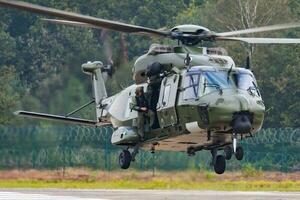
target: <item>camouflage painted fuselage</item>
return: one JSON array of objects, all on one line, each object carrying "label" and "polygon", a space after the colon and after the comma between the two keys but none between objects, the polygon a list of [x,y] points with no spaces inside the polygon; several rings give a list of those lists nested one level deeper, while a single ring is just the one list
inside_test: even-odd
[{"label": "camouflage painted fuselage", "polygon": [[[192,58],[191,66],[188,69],[184,64],[185,53],[164,53],[156,55],[145,55],[138,59],[135,66],[135,76],[140,84],[133,85],[125,89],[116,95],[106,100],[108,106],[106,108],[107,114],[116,130],[112,138],[112,143],[116,145],[134,145],[139,141],[136,132],[135,121],[137,117],[137,112],[128,108],[132,98],[135,94],[135,88],[142,85],[146,94],[148,85],[145,81],[143,71],[147,63],[156,61],[169,66],[168,73],[161,82],[160,95],[157,106],[157,114],[160,128],[153,130],[146,128],[145,136],[147,140],[142,144],[145,148],[154,143],[159,143],[156,148],[158,150],[163,150],[186,151],[189,146],[201,146],[205,149],[210,149],[210,147],[228,145],[232,143],[232,123],[235,115],[241,113],[249,117],[251,124],[251,131],[243,134],[246,137],[257,132],[261,128],[264,117],[265,108],[256,83],[254,76],[251,71],[243,68],[236,68],[234,62],[230,57],[226,56],[202,54],[189,54]],[[173,66],[173,70],[169,69]]]}]

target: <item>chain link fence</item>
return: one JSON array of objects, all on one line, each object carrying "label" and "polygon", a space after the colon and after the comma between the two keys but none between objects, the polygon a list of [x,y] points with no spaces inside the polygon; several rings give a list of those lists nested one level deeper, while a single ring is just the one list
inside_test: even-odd
[{"label": "chain link fence", "polygon": [[[44,126],[8,127],[0,127],[0,169],[57,169],[69,167],[87,167],[95,169],[108,170],[120,169],[117,161],[119,153],[122,149],[111,145],[110,141],[113,130],[111,127],[95,128],[80,126]],[[300,171],[300,128],[271,128],[261,130],[259,134],[252,138],[243,139],[239,144],[243,146],[245,154],[243,161],[238,161],[234,158],[227,162],[227,170],[238,170],[245,165],[250,164],[254,167],[262,170],[287,172]],[[186,153],[180,152],[168,152],[158,151],[154,154],[141,150],[137,156],[136,161],[132,163],[131,167],[140,170],[155,170],[153,169],[166,170],[205,169],[210,169],[211,156],[210,152],[206,151],[198,152],[195,156],[189,157]]]}]

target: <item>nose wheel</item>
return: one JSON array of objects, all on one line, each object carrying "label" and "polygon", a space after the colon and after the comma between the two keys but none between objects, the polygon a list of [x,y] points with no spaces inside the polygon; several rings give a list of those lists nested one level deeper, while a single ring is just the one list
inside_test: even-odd
[{"label": "nose wheel", "polygon": [[[242,147],[241,146],[237,146],[237,134],[235,133],[233,133],[232,138],[233,142],[232,140],[233,146],[233,151],[237,160],[242,160],[244,155],[244,152]],[[225,152],[225,149],[224,150]]]}]

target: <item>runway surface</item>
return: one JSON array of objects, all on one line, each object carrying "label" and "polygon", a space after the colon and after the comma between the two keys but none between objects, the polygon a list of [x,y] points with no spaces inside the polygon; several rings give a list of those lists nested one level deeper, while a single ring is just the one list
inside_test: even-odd
[{"label": "runway surface", "polygon": [[279,192],[233,192],[211,191],[200,191],[178,190],[77,190],[47,189],[0,189],[0,200],[122,200],[174,200],[200,200],[198,199],[212,200],[216,199],[223,200],[288,200],[300,200],[300,192],[291,192],[287,193]]}]

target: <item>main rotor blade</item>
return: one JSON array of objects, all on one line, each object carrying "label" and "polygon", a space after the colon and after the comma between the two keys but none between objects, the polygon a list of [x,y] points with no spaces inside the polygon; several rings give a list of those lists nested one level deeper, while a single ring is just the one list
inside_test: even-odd
[{"label": "main rotor blade", "polygon": [[0,0],[0,6],[10,7],[28,11],[39,14],[47,15],[62,18],[68,20],[73,21],[90,24],[97,27],[102,28],[108,29],[121,32],[132,33],[139,33],[149,35],[159,36],[164,37],[168,37],[170,32],[162,31],[158,30],[140,26],[132,25],[124,23],[108,20],[106,20],[94,17],[79,14],[71,12],[64,11],[52,8],[45,7],[33,4],[20,1],[6,0]]},{"label": "main rotor blade", "polygon": [[256,38],[238,37],[217,37],[216,40],[223,40],[236,41],[240,41],[255,44],[298,44],[300,43],[300,39],[288,38]]},{"label": "main rotor blade", "polygon": [[[41,18],[41,20],[51,23],[56,24],[62,25],[66,25],[78,27],[90,28],[97,29],[107,29],[87,23],[80,22],[67,20],[51,19],[45,18]],[[140,35],[149,36],[153,36],[153,34],[145,32],[133,32],[130,34]],[[157,36],[159,35],[154,35]]]},{"label": "main rotor blade", "polygon": [[100,27],[90,24],[81,22],[73,21],[66,20],[62,20],[52,19],[42,18],[41,20],[52,23],[57,24],[65,25],[69,25],[79,27],[92,28],[97,29],[101,29]]},{"label": "main rotor blade", "polygon": [[276,25],[266,26],[253,28],[242,30],[233,31],[220,33],[216,33],[216,35],[222,37],[227,36],[231,36],[245,34],[254,33],[270,31],[279,30],[285,29],[294,28],[300,27],[300,22],[294,22],[292,23],[280,24]]}]

